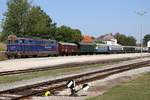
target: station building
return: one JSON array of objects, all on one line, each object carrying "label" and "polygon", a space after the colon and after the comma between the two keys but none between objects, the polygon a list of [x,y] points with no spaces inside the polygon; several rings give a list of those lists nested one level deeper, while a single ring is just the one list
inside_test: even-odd
[{"label": "station building", "polygon": [[119,45],[117,43],[117,39],[111,34],[105,34],[107,35],[103,35],[99,37],[96,39],[95,40],[95,41],[105,43],[103,44],[112,45]]}]

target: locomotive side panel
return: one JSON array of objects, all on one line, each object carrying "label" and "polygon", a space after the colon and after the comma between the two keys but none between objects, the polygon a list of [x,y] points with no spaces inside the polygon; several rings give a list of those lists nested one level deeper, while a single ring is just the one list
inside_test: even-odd
[{"label": "locomotive side panel", "polygon": [[16,39],[14,42],[10,42],[7,44],[7,48],[6,55],[12,57],[10,56],[15,57],[21,57],[36,56],[43,56],[54,55],[58,55],[58,43],[56,41],[52,40],[37,40],[26,38],[20,38]]}]

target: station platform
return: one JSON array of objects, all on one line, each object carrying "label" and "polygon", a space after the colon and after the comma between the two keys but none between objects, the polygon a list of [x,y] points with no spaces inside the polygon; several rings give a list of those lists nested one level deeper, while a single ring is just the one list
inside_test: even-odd
[{"label": "station platform", "polygon": [[[94,61],[103,61],[119,59],[126,58],[124,59],[129,58],[134,58],[139,57],[142,55],[139,53],[131,53],[127,54],[107,54],[103,55],[105,54],[99,55],[90,55],[74,56],[68,56],[52,57],[35,58],[34,58],[14,59],[2,61],[0,61],[0,72],[8,71],[21,70],[35,68],[52,67],[54,66],[66,64],[78,63]],[[143,53],[143,56],[150,56],[150,53]]]}]

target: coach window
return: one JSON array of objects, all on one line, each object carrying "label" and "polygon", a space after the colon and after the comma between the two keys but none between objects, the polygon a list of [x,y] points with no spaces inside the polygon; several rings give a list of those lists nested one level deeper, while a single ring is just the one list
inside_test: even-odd
[{"label": "coach window", "polygon": [[10,41],[13,43],[18,43],[18,40],[14,40],[16,41]]},{"label": "coach window", "polygon": [[8,40],[7,43],[10,44],[14,42],[12,40]]},{"label": "coach window", "polygon": [[10,44],[11,42],[11,40],[8,40],[7,43]]}]

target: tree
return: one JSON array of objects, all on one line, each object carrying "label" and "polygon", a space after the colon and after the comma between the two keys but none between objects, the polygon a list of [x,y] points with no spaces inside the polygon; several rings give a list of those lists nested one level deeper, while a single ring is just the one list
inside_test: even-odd
[{"label": "tree", "polygon": [[114,35],[117,40],[119,44],[127,46],[135,46],[136,44],[136,39],[132,36],[127,36],[123,34],[117,33]]},{"label": "tree", "polygon": [[81,41],[82,37],[81,35],[81,31],[77,29],[73,29],[69,27],[63,25],[63,26],[57,28],[56,34],[55,35],[55,39],[59,41],[68,42],[77,42]]},{"label": "tree", "polygon": [[52,19],[38,6],[37,7],[33,6],[29,12],[27,19],[27,24],[26,35],[31,36],[45,38],[45,39],[54,38],[55,33],[56,29],[56,23],[52,23]]},{"label": "tree", "polygon": [[146,34],[144,37],[143,41],[143,45],[146,46],[147,46],[147,42],[150,41],[150,34]]},{"label": "tree", "polygon": [[72,29],[72,41],[75,42],[80,42],[82,38],[82,34],[80,30],[78,29]]},{"label": "tree", "polygon": [[127,36],[126,39],[127,43],[126,41],[126,45],[132,46],[136,46],[136,39],[132,36]]},{"label": "tree", "polygon": [[28,1],[29,0],[9,0],[7,4],[8,8],[8,10],[5,14],[5,18],[3,28],[3,32],[5,37],[11,34],[13,34],[19,37],[28,37],[43,38],[47,39],[52,38],[54,39],[54,37],[56,30],[56,23],[52,23],[52,19],[38,6],[31,6]]},{"label": "tree", "polygon": [[115,38],[116,38],[118,43],[122,45],[125,45],[126,41],[126,36],[122,34],[118,33],[115,34]]},{"label": "tree", "polygon": [[19,36],[24,33],[25,33],[26,25],[26,21],[29,9],[30,9],[30,3],[29,5],[28,0],[9,0],[7,3],[8,9],[6,13],[5,14],[5,18],[3,28],[3,33],[4,31],[5,35],[14,34],[18,36]]},{"label": "tree", "polygon": [[6,39],[6,37],[4,33],[0,32],[0,42],[4,42]]},{"label": "tree", "polygon": [[0,43],[2,40],[2,32],[0,32]]},{"label": "tree", "polygon": [[5,17],[3,27],[3,35],[0,37],[6,37],[11,34],[20,37],[28,37],[37,38],[52,39],[56,39],[60,41],[69,42],[78,42],[80,41],[82,37],[81,35],[81,31],[77,29],[73,29],[69,27],[65,26],[62,26],[58,28],[56,27],[56,23],[53,23],[51,18],[38,6],[31,6],[28,1],[29,0],[9,0],[7,4],[8,7],[8,11],[5,13]]}]

